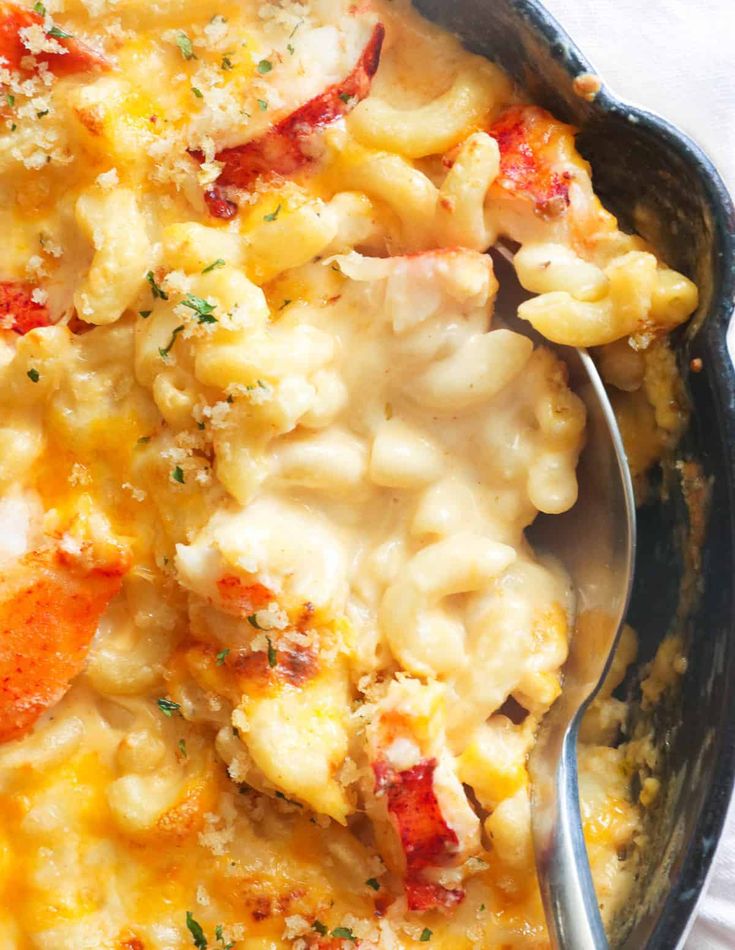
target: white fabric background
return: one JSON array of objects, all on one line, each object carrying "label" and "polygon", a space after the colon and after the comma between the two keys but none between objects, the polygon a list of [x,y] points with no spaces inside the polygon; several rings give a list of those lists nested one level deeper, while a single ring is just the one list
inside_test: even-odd
[{"label": "white fabric background", "polygon": [[[626,100],[662,114],[697,140],[718,166],[731,191],[735,194],[735,70],[732,50],[735,39],[735,0],[544,0],[548,9],[556,16],[613,91]],[[735,950],[735,809],[731,809],[727,833],[721,842],[711,882],[686,945],[687,950]],[[735,326],[731,327],[731,352],[735,353]]]}]

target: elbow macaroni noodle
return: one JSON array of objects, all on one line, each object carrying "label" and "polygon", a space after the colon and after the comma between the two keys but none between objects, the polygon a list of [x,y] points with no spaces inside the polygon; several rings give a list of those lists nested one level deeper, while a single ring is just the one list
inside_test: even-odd
[{"label": "elbow macaroni noodle", "polygon": [[[531,847],[527,758],[540,720],[558,696],[576,602],[563,566],[534,551],[524,532],[540,512],[553,516],[574,506],[586,415],[555,352],[504,326],[489,247],[504,240],[528,297],[518,315],[553,343],[592,347],[617,406],[636,479],[676,441],[684,420],[666,334],[697,308],[697,289],[600,206],[570,129],[529,103],[500,71],[418,16],[404,0],[213,3],[67,0],[44,8],[0,3],[0,84],[7,107],[0,118],[0,233],[9,234],[0,280],[0,948],[176,950],[194,945],[252,950],[348,945],[362,948],[547,946]],[[636,651],[629,632],[605,690],[586,721],[580,758],[585,826],[599,900],[609,921],[631,892],[642,812],[628,781],[637,754],[620,741],[625,706],[611,695]]]}]

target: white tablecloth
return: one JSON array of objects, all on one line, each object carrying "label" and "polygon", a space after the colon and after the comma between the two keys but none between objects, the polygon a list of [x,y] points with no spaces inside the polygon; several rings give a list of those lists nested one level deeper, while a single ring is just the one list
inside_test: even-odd
[{"label": "white tablecloth", "polygon": [[[735,194],[735,71],[732,52],[735,39],[735,0],[545,0],[547,8],[556,16],[615,93],[627,100],[664,115],[697,140],[713,159],[731,190]],[[735,950],[735,809],[731,809],[727,831],[721,842],[711,880],[686,946],[687,950]],[[735,325],[731,327],[731,352],[735,354]]]}]

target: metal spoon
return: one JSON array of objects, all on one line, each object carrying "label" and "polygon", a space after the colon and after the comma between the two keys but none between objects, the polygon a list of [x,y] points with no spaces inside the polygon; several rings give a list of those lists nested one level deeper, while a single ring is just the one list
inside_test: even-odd
[{"label": "metal spoon", "polygon": [[[564,515],[540,516],[528,532],[533,546],[556,556],[567,569],[577,594],[576,622],[564,671],[562,692],[542,722],[529,762],[531,782],[531,819],[538,877],[552,947],[567,950],[604,950],[608,945],[594,890],[581,825],[576,752],[578,730],[584,712],[599,689],[610,666],[629,601],[634,569],[636,529],[633,488],[620,433],[600,375],[586,350],[555,345],[543,340],[568,364],[571,386],[584,402],[587,410],[587,439],[578,467],[579,495],[576,504]],[[509,327],[541,341],[528,324],[516,317],[517,306],[530,295],[520,287],[506,249],[492,253],[500,288],[496,304],[496,316]]]}]

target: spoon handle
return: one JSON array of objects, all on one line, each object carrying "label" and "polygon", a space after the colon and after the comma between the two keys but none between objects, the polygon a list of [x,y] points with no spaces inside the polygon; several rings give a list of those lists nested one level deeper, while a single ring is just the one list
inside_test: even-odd
[{"label": "spoon handle", "polygon": [[577,726],[577,721],[564,733],[556,770],[547,776],[535,775],[532,795],[549,797],[532,810],[532,814],[544,817],[544,827],[535,829],[538,867],[545,869],[539,875],[539,879],[551,944],[554,950],[608,950],[608,944],[597,903],[581,826],[576,757]]}]

